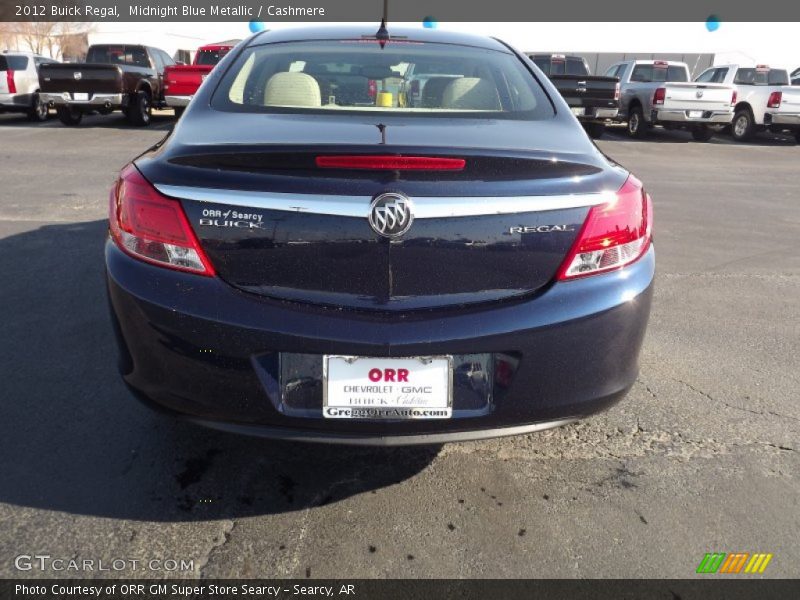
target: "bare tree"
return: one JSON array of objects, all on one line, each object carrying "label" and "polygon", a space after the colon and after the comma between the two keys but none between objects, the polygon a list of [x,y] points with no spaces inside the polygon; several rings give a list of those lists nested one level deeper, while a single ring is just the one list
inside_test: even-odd
[{"label": "bare tree", "polygon": [[6,22],[0,22],[0,51],[8,49],[15,49],[17,44],[16,39],[16,35],[14,31],[14,23]]},{"label": "bare tree", "polygon": [[53,58],[59,59],[63,56],[73,57],[82,56],[85,51],[88,33],[93,30],[95,24],[89,23],[63,22],[30,21],[21,22],[0,23],[0,47],[4,43],[10,47],[19,45],[37,54],[46,54]]},{"label": "bare tree", "polygon": [[24,22],[11,23],[14,27],[14,31],[18,39],[25,44],[30,51],[37,54],[43,54],[48,45],[48,39],[54,35],[60,23],[45,21],[30,21]]}]

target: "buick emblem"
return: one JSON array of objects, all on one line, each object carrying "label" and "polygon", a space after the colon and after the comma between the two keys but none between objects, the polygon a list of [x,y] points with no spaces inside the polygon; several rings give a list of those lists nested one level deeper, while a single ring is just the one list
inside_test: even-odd
[{"label": "buick emblem", "polygon": [[702,90],[698,90],[696,93],[696,96],[698,99],[703,97],[703,92]]},{"label": "buick emblem", "polygon": [[78,71],[77,71],[73,73],[73,76],[75,80],[80,80],[82,77],[82,72]]},{"label": "buick emblem", "polygon": [[411,200],[402,194],[390,192],[376,196],[371,203],[369,215],[369,222],[374,231],[382,236],[392,238],[403,235],[411,226],[413,219],[413,204]]}]

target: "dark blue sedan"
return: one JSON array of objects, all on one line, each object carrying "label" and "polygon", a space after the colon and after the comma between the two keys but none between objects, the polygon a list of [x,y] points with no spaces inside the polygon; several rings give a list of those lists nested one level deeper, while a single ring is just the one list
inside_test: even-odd
[{"label": "dark blue sedan", "polygon": [[549,81],[529,59],[498,40],[424,29],[390,30],[388,39],[366,27],[285,30],[256,34],[230,52],[206,80],[172,133],[124,169],[110,194],[110,234],[106,247],[107,283],[124,381],[139,398],[160,409],[218,429],[285,439],[367,444],[433,443],[524,433],[560,425],[604,409],[625,395],[634,382],[651,303],[655,258],[651,239],[652,205],[640,181],[599,152]]}]

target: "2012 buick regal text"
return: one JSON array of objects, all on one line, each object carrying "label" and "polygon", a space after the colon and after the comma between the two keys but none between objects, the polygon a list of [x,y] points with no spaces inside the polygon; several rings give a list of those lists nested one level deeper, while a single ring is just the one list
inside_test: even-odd
[{"label": "2012 buick regal text", "polygon": [[635,380],[652,297],[655,257],[652,239],[652,203],[641,182],[593,145],[547,77],[526,57],[498,40],[432,30],[375,32],[365,27],[271,31],[256,34],[227,54],[201,86],[172,133],[123,169],[109,197],[109,236],[105,250],[108,291],[122,377],[137,397],[156,407],[207,426],[241,433],[294,440],[366,444],[436,443],[531,432],[568,423],[602,410],[624,396]]}]

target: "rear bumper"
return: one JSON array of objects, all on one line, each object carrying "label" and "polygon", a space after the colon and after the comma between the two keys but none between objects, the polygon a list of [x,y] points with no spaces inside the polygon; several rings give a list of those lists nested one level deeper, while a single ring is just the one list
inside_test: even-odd
[{"label": "rear bumper", "polygon": [[[475,307],[422,311],[405,315],[344,311],[271,300],[234,289],[220,280],[179,273],[142,263],[125,255],[109,242],[106,246],[107,282],[113,321],[120,349],[120,370],[125,381],[140,398],[199,423],[228,431],[293,440],[386,445],[433,443],[517,434],[560,425],[604,409],[621,398],[634,383],[638,370],[638,357],[650,311],[655,260],[653,247],[640,260],[620,271],[554,285],[533,299]],[[509,380],[494,380],[489,409],[441,420],[373,421],[322,418],[321,393],[318,409],[300,417],[282,411],[281,356],[333,354],[368,356],[414,356],[470,353],[514,356],[519,360]]]},{"label": "rear bumper", "polygon": [[777,125],[800,126],[800,113],[765,113],[765,125]]},{"label": "rear bumper", "polygon": [[582,120],[593,121],[618,118],[619,108],[607,108],[585,107],[575,107],[571,109],[578,119]]},{"label": "rear bumper", "polygon": [[165,95],[165,101],[166,105],[170,107],[187,107],[194,95]]},{"label": "rear bumper", "polygon": [[690,117],[689,113],[694,111],[684,110],[653,110],[651,119],[655,122],[662,122],[706,124],[729,124],[733,118],[733,112],[723,111],[703,111],[702,117]]},{"label": "rear bumper", "polygon": [[12,94],[6,93],[4,94],[0,94],[0,106],[4,109],[26,110],[31,107],[32,99],[32,94],[22,94],[18,93]]},{"label": "rear bumper", "polygon": [[61,93],[40,93],[41,100],[57,106],[62,106],[66,105],[80,107],[101,107],[109,105],[118,107],[123,105],[124,94],[91,94],[88,100],[76,100],[67,92]]}]

